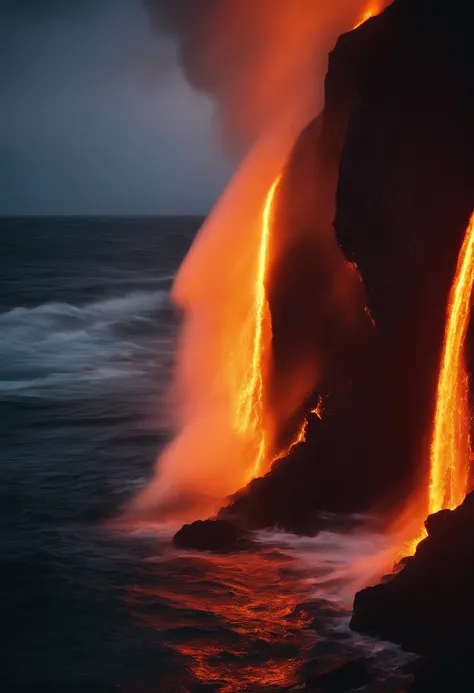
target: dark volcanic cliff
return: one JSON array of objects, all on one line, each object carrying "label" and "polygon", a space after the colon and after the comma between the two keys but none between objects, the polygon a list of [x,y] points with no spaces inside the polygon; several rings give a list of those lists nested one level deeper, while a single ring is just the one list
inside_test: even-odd
[{"label": "dark volcanic cliff", "polygon": [[[326,99],[324,112],[301,135],[283,177],[277,222],[293,240],[274,270],[267,287],[272,314],[276,371],[284,372],[291,354],[299,349],[288,344],[295,336],[295,325],[304,324],[304,349],[319,348],[325,374],[317,388],[326,394],[326,410],[322,422],[310,415],[307,441],[274,465],[272,471],[237,494],[223,514],[236,516],[252,527],[276,525],[303,532],[317,529],[319,511],[363,511],[384,497],[386,505],[397,503],[423,471],[423,461],[429,435],[447,298],[462,238],[474,205],[474,94],[468,10],[458,5],[455,12],[435,0],[397,0],[382,14],[340,38],[330,57],[325,87]],[[341,320],[329,327],[321,318],[321,304],[325,299],[317,263],[318,243],[299,253],[297,240],[305,227],[319,239],[335,236],[346,258],[356,263],[364,280],[368,306],[376,324],[375,333],[356,315],[356,330],[340,330]],[[304,203],[297,202],[301,179],[305,181]],[[293,292],[284,294],[290,278],[298,278]],[[317,340],[325,334],[323,347]]]}]

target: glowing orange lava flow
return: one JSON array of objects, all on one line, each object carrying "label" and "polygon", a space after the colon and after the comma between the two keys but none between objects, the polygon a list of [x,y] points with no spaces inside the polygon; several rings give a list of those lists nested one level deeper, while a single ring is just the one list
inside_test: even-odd
[{"label": "glowing orange lava flow", "polygon": [[287,448],[283,449],[276,455],[272,461],[272,463],[280,459],[287,457],[290,452],[298,445],[306,441],[306,434],[308,423],[308,419],[305,417],[294,439]]},{"label": "glowing orange lava flow", "polygon": [[[456,270],[447,305],[447,315],[437,389],[435,412],[430,453],[430,478],[428,492],[428,513],[432,514],[444,509],[454,509],[463,501],[467,492],[469,466],[471,455],[468,390],[469,384],[464,362],[464,344],[470,317],[471,294],[474,282],[474,213],[468,225],[458,258]],[[428,535],[424,527],[419,536],[408,543],[407,550],[413,554],[419,542]]]},{"label": "glowing orange lava flow", "polygon": [[453,509],[463,501],[466,494],[470,451],[468,384],[468,378],[464,363],[464,344],[470,316],[471,295],[474,282],[474,213],[470,220],[459,255],[456,272],[449,297],[442,357],[438,384],[430,463],[429,512],[434,513],[443,508]]},{"label": "glowing orange lava flow", "polygon": [[[281,451],[273,458],[272,463],[287,456],[297,445],[306,442],[306,435],[308,424],[308,416],[306,416],[303,421],[293,440],[288,447]],[[318,419],[322,420],[323,406],[323,401],[320,397],[317,406],[308,413],[315,415]]]},{"label": "glowing orange lava flow", "polygon": [[384,3],[379,0],[371,0],[365,8],[359,18],[353,29],[356,29],[372,17],[377,15],[383,10]]},{"label": "glowing orange lava flow", "polygon": [[[240,391],[237,422],[237,429],[242,435],[247,435],[252,431],[257,438],[258,447],[254,466],[252,472],[252,478],[258,476],[267,454],[267,443],[264,418],[264,373],[265,369],[264,356],[264,342],[271,340],[271,319],[265,289],[265,282],[268,260],[268,255],[271,227],[271,219],[275,193],[281,178],[279,175],[272,183],[266,198],[262,215],[262,231],[258,258],[257,273],[255,285],[255,323],[250,366],[248,382],[244,383]],[[269,336],[264,340],[265,325],[268,325]]]}]

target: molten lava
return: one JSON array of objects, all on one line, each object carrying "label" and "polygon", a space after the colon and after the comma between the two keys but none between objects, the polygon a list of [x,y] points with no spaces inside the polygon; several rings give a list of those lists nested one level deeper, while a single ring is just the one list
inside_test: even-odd
[{"label": "molten lava", "polygon": [[464,344],[470,316],[470,302],[474,279],[474,214],[472,214],[458,258],[457,267],[448,302],[447,315],[441,363],[438,384],[430,463],[429,512],[434,513],[443,508],[453,509],[461,503],[466,495],[470,449],[468,390],[468,378],[464,363]]},{"label": "molten lava", "polygon": [[371,0],[368,4],[364,9],[359,18],[357,22],[353,28],[356,29],[372,17],[378,15],[382,10],[385,4],[379,0]]},{"label": "molten lava", "polygon": [[257,275],[255,281],[255,308],[253,317],[254,325],[254,332],[250,358],[248,380],[242,384],[238,395],[237,422],[237,429],[241,435],[255,437],[257,441],[257,452],[251,478],[258,476],[261,470],[267,454],[268,444],[265,427],[264,400],[264,375],[267,369],[268,361],[268,352],[271,339],[271,318],[265,291],[265,281],[267,272],[269,243],[271,233],[272,213],[275,195],[281,176],[278,176],[273,182],[266,197],[262,217],[262,231],[258,258]]},{"label": "molten lava", "polygon": [[[469,466],[471,455],[469,401],[469,383],[464,361],[464,344],[469,323],[471,297],[474,281],[474,212],[469,222],[459,254],[455,274],[448,299],[445,329],[437,388],[435,410],[430,455],[430,477],[428,489],[428,513],[432,514],[444,509],[454,509],[463,501],[467,492]],[[419,536],[407,545],[409,552],[413,554],[419,542],[428,535],[424,527]]]},{"label": "molten lava", "polygon": [[322,419],[323,409],[323,402],[322,398],[320,398],[316,406],[310,413],[314,414],[317,418]]}]

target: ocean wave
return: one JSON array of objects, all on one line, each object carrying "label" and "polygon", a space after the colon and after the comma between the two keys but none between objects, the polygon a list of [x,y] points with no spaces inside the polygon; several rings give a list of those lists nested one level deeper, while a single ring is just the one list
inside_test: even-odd
[{"label": "ocean wave", "polygon": [[[392,570],[395,550],[392,536],[362,527],[347,531],[323,531],[312,537],[295,535],[276,530],[262,530],[257,536],[262,548],[277,549],[293,561],[293,567],[307,588],[306,602],[308,609],[314,608],[314,627],[317,632],[317,640],[312,649],[312,657],[324,659],[331,651],[352,661],[360,657],[370,657],[381,690],[392,690],[391,686],[403,679],[402,668],[417,657],[413,654],[404,652],[397,645],[353,632],[349,627],[355,593],[368,585],[377,584],[385,573]],[[361,519],[361,516],[341,516],[341,525],[347,520]],[[367,518],[369,528],[375,518]]]},{"label": "ocean wave", "polygon": [[135,291],[125,295],[79,305],[67,303],[51,302],[32,307],[16,307],[0,315],[0,394],[41,394],[52,389],[67,396],[67,387],[79,388],[109,381],[137,379],[153,366],[159,366],[159,358],[169,358],[172,347],[170,328],[163,329],[169,319],[165,315],[168,305],[168,292],[161,290],[149,291]]},{"label": "ocean wave", "polygon": [[67,303],[53,302],[43,304],[30,308],[16,307],[0,315],[0,327],[4,329],[9,327],[13,329],[42,326],[49,328],[50,326],[69,327],[71,318],[79,324],[96,322],[101,319],[112,320],[122,319],[129,316],[143,315],[156,310],[167,300],[167,292],[158,290],[146,292],[142,291],[132,292],[124,296],[115,297],[78,306]]}]

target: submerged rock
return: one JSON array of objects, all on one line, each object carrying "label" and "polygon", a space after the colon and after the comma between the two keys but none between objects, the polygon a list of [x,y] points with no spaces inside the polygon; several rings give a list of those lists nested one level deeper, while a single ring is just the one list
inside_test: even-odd
[{"label": "submerged rock", "polygon": [[362,657],[355,660],[349,661],[334,669],[323,673],[314,677],[309,677],[306,683],[306,690],[325,691],[329,693],[345,693],[360,688],[370,682],[370,675],[368,667],[368,660]]},{"label": "submerged rock", "polygon": [[[423,436],[430,428],[444,327],[446,303],[462,241],[474,204],[474,75],[471,57],[471,27],[468,4],[459,3],[451,13],[440,0],[395,0],[384,12],[340,38],[329,57],[324,110],[302,133],[282,174],[271,242],[286,244],[268,278],[268,297],[272,318],[272,354],[275,379],[288,377],[293,362],[302,363],[316,355],[323,381],[317,384],[324,403],[323,417],[309,416],[305,444],[297,445],[266,474],[232,497],[229,510],[249,528],[276,526],[299,533],[317,532],[321,512],[365,513],[383,498],[386,507],[404,499],[417,478]],[[357,331],[341,331],[341,321],[331,311],[331,279],[335,278],[320,245],[322,238],[334,240],[334,233],[346,259],[356,264],[365,286],[367,307],[375,322],[376,332],[357,321]],[[466,340],[467,369],[474,373],[474,339]]]},{"label": "submerged rock", "polygon": [[229,521],[220,519],[209,519],[207,520],[198,520],[190,524],[185,524],[174,536],[173,541],[174,545],[180,548],[191,549],[195,549],[203,551],[212,551],[220,553],[227,553],[246,550],[253,546],[250,532]]}]

